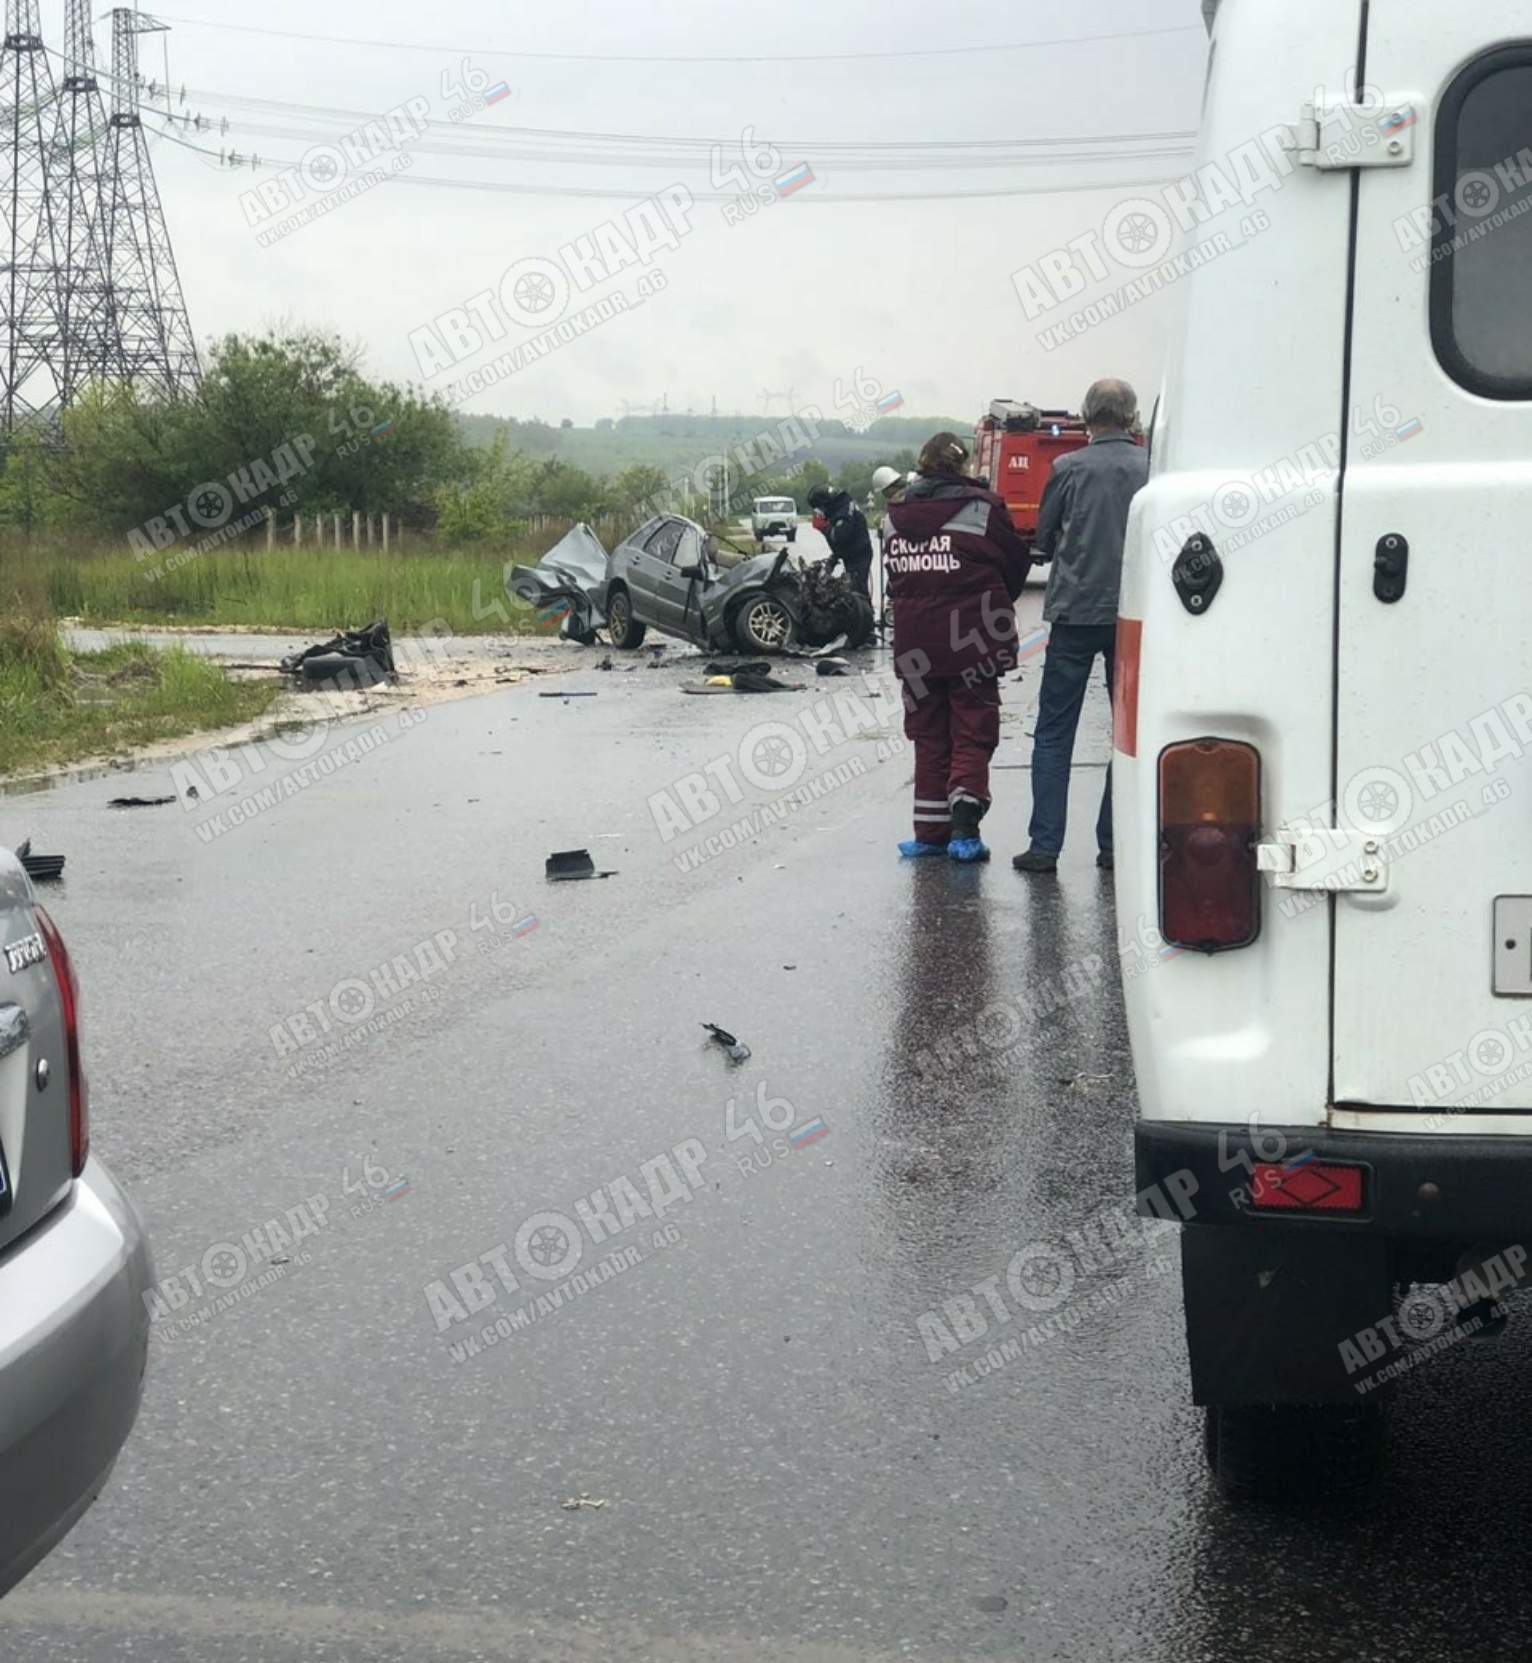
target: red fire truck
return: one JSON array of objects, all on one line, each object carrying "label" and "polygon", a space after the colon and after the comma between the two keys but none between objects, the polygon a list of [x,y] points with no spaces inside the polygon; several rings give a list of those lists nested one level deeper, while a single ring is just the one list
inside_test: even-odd
[{"label": "red fire truck", "polygon": [[1039,409],[1029,404],[1002,399],[994,401],[976,426],[974,448],[975,472],[1004,500],[1017,530],[1029,545],[1035,535],[1041,499],[1056,459],[1089,443],[1082,418],[1068,411]]}]

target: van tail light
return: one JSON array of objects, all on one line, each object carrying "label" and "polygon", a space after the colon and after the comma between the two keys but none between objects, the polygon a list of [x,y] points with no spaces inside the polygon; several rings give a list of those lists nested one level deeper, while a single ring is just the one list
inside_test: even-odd
[{"label": "van tail light", "polygon": [[1254,1167],[1250,1197],[1252,1206],[1259,1209],[1310,1212],[1361,1212],[1364,1206],[1364,1167],[1310,1161],[1284,1165],[1258,1163]]},{"label": "van tail light", "polygon": [[69,955],[59,931],[45,910],[37,906],[36,916],[47,950],[60,997],[67,1054],[69,1101],[69,1130],[73,1173],[77,1178],[84,1168],[89,1150],[88,1084],[82,1066],[80,1046],[80,995],[78,981]]},{"label": "van tail light", "polygon": [[1257,749],[1241,742],[1204,738],[1167,746],[1159,757],[1160,930],[1168,945],[1210,952],[1248,946],[1259,934],[1259,880],[1256,851],[1260,812],[1260,764]]}]

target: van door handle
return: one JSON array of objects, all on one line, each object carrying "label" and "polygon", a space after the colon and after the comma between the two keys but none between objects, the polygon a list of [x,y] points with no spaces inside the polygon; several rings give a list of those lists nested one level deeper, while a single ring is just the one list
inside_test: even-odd
[{"label": "van door handle", "polygon": [[1380,601],[1390,604],[1397,602],[1406,590],[1409,547],[1406,538],[1397,534],[1387,534],[1378,540],[1375,550],[1373,592]]}]

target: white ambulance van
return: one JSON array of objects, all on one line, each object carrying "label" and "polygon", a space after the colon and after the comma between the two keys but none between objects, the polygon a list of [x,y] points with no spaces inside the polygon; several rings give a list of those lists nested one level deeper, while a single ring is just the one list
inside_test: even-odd
[{"label": "white ambulance van", "polygon": [[1178,1175],[1196,1210],[1181,1236],[1192,1395],[1207,1411],[1208,1456],[1221,1490],[1235,1499],[1358,1482],[1386,1392],[1447,1347],[1498,1331],[1532,1243],[1532,12],[1524,1],[1206,0],[1212,39],[1196,170],[1179,188],[1137,205],[1145,236],[1180,218],[1172,272],[1185,304],[1152,425],[1150,477],[1130,517],[1120,611],[1114,754],[1118,927],[1140,947],[1124,985],[1141,1105],[1136,1144],[1140,1190]]}]

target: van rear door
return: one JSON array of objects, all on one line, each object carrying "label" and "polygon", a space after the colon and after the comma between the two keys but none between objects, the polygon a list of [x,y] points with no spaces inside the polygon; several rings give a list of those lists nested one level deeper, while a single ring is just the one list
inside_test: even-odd
[{"label": "van rear door", "polygon": [[1410,165],[1366,165],[1332,183],[1354,192],[1354,280],[1336,613],[1335,789],[1340,826],[1357,830],[1356,861],[1382,871],[1385,888],[1346,887],[1334,900],[1333,1103],[1452,1110],[1480,1116],[1532,1109],[1532,291],[1532,54],[1525,0],[1479,0],[1471,6],[1392,0],[1369,8],[1363,80],[1388,102],[1379,129],[1415,149]]}]

